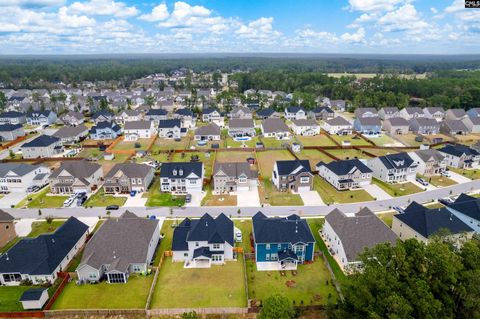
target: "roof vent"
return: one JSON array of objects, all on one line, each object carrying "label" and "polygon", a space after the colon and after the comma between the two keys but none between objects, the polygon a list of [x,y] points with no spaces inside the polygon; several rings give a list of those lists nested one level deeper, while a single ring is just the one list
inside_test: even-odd
[{"label": "roof vent", "polygon": [[53,237],[52,239],[52,243],[55,243],[55,239]]},{"label": "roof vent", "polygon": [[9,258],[8,253],[5,253],[6,257],[6,261],[9,261]]},{"label": "roof vent", "polygon": [[113,254],[113,259],[116,259],[116,253],[114,249]]}]

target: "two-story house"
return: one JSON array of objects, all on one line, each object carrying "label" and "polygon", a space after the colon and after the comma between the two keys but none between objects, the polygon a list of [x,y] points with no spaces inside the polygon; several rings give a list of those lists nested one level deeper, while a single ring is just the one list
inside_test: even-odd
[{"label": "two-story house", "polygon": [[135,121],[141,121],[143,116],[142,117],[142,113],[138,110],[130,110],[128,109],[123,111],[115,116],[115,121],[120,124],[125,124],[126,122]]},{"label": "two-story house", "polygon": [[54,194],[70,194],[84,192],[88,194],[97,189],[101,185],[103,178],[103,173],[102,166],[96,163],[89,162],[85,160],[73,161],[62,162],[59,168],[55,169],[51,174],[49,178],[51,192]]},{"label": "two-story house", "polygon": [[104,178],[104,189],[105,193],[112,194],[130,193],[132,191],[142,192],[147,191],[153,180],[154,176],[154,169],[148,165],[132,163],[119,163],[112,168]]},{"label": "two-story house", "polygon": [[313,189],[313,175],[311,171],[309,160],[277,160],[274,165],[272,175],[272,182],[279,191],[289,191],[298,192],[309,191]]},{"label": "two-story house", "polygon": [[247,191],[254,189],[258,182],[257,178],[258,176],[257,171],[252,169],[249,163],[245,162],[221,163],[217,162],[214,166],[213,171],[213,191],[217,194],[222,194],[234,192]]},{"label": "two-story house", "polygon": [[470,227],[478,234],[480,234],[480,199],[466,194],[462,193],[455,201],[447,206],[447,209],[461,220]]},{"label": "two-story house", "polygon": [[202,112],[202,120],[203,122],[214,123],[220,127],[224,127],[224,118],[220,112],[217,109],[213,108],[204,108]]},{"label": "two-story house", "polygon": [[200,193],[202,192],[204,173],[204,166],[202,162],[169,162],[164,164],[163,162],[160,173],[160,189],[162,192],[166,192],[174,194],[185,194]]},{"label": "two-story house", "polygon": [[256,133],[253,120],[249,119],[234,118],[230,120],[229,119],[228,128],[228,135],[234,138],[237,137],[251,137],[255,136]]},{"label": "two-story house", "polygon": [[445,112],[443,108],[439,107],[425,107],[423,110],[424,113],[426,118],[429,118],[434,119],[438,122],[440,122],[444,119],[445,115]]},{"label": "two-story house", "polygon": [[405,107],[399,111],[399,117],[401,117],[407,120],[410,120],[416,118],[424,118],[425,116],[425,114],[423,110],[419,107]]},{"label": "two-story house", "polygon": [[448,120],[461,120],[468,116],[465,110],[463,109],[448,109],[445,113],[445,119]]},{"label": "two-story house", "polygon": [[335,117],[335,113],[330,107],[324,106],[320,106],[308,112],[308,117],[309,117],[314,120],[322,120],[324,121],[329,119],[333,119]]},{"label": "two-story house", "polygon": [[0,124],[0,141],[11,141],[15,140],[20,137],[25,136],[25,132],[22,125],[20,124],[12,124],[6,123],[4,124]]},{"label": "two-story house", "polygon": [[451,166],[455,168],[465,169],[466,168],[472,168],[472,166],[480,161],[480,153],[476,150],[468,146],[459,144],[450,144],[437,150],[444,156],[447,166]]},{"label": "two-story house", "polygon": [[382,181],[389,183],[400,183],[415,180],[418,166],[418,163],[411,158],[406,152],[401,152],[403,153],[391,154],[378,157],[368,160],[367,165],[372,171],[372,176]]},{"label": "two-story house", "polygon": [[53,136],[45,135],[41,135],[36,138],[28,142],[23,144],[21,147],[23,158],[37,158],[52,157],[61,153],[65,150],[64,149],[59,138]]},{"label": "two-story house", "polygon": [[0,210],[0,227],[2,230],[0,233],[0,247],[2,248],[4,247],[10,242],[17,237],[16,231],[15,230],[15,226],[14,222],[15,218],[6,212],[2,210]]},{"label": "two-story house", "polygon": [[84,124],[79,124],[81,125],[73,126],[66,126],[62,127],[53,134],[53,136],[59,138],[62,144],[73,144],[77,143],[81,141],[86,137],[88,136],[89,132],[89,131],[88,127]]},{"label": "two-story house", "polygon": [[69,112],[62,116],[61,119],[61,120],[64,124],[72,126],[76,126],[81,124],[84,123],[85,119],[84,115],[82,113],[73,111],[69,111]]},{"label": "two-story house", "polygon": [[363,108],[356,108],[354,112],[355,116],[357,119],[360,118],[375,117],[379,117],[379,115],[376,109],[371,107],[365,107]]},{"label": "two-story house", "polygon": [[355,131],[359,133],[368,135],[379,134],[381,131],[382,124],[380,118],[378,117],[372,116],[370,117],[366,117],[356,118],[354,121],[353,127]]},{"label": "two-story house", "polygon": [[196,126],[196,117],[191,109],[187,108],[183,108],[176,110],[173,114],[173,118],[178,119],[180,119],[182,124],[181,123],[182,127],[187,128],[192,128]]},{"label": "two-story house", "polygon": [[2,112],[0,115],[0,123],[3,124],[22,124],[26,122],[26,117],[24,113],[16,111],[5,111],[7,112]]},{"label": "two-story house", "polygon": [[334,161],[329,163],[319,162],[316,166],[319,175],[338,190],[344,190],[355,189],[365,185],[369,185],[371,183],[372,175],[372,170],[370,169],[358,159],[351,159],[349,160],[342,160]]},{"label": "two-story house", "polygon": [[283,139],[289,139],[291,135],[290,131],[288,127],[282,119],[278,118],[268,118],[264,120],[263,120],[261,124],[261,129],[263,137],[273,137],[280,140]]},{"label": "two-story house", "polygon": [[167,120],[160,120],[158,124],[158,133],[159,137],[167,138],[172,139],[178,139],[187,135],[187,128],[183,128],[181,125],[181,120],[179,119],[169,119]]},{"label": "two-story house", "polygon": [[292,120],[292,122],[291,127],[293,132],[297,135],[308,136],[312,136],[320,134],[320,125],[313,119],[304,119],[302,120]]},{"label": "two-story house", "polygon": [[194,140],[197,141],[219,141],[221,138],[221,131],[220,127],[216,124],[214,123],[210,123],[210,124],[203,126],[198,127],[195,131],[194,134]]},{"label": "two-story house", "polygon": [[384,120],[392,118],[399,117],[399,109],[396,107],[382,107],[378,112],[378,114],[381,120]]},{"label": "two-story house", "polygon": [[235,246],[234,237],[234,225],[232,220],[228,218],[223,212],[215,218],[206,213],[199,219],[193,219],[185,218],[174,230],[172,243],[173,259],[174,262],[184,262],[184,268],[209,268],[213,265],[221,265],[236,258],[233,248]]},{"label": "two-story house", "polygon": [[104,121],[103,122],[99,122],[94,126],[90,129],[89,134],[90,134],[90,138],[94,140],[101,140],[114,139],[118,137],[122,132],[122,128],[114,122],[110,122]]},{"label": "two-story house", "polygon": [[50,170],[47,166],[41,165],[31,165],[23,163],[0,163],[0,193],[8,193],[12,192],[21,193],[27,193],[27,189],[32,186],[42,187],[48,183],[48,178],[50,174]]},{"label": "two-story house", "polygon": [[314,260],[315,240],[306,219],[302,219],[297,215],[291,215],[287,217],[269,217],[259,212],[252,217],[253,229],[252,233],[254,244],[255,258],[258,271],[287,270],[296,270],[298,265],[306,262],[310,262]]},{"label": "two-story house", "polygon": [[409,130],[417,134],[422,134],[431,135],[438,134],[440,130],[440,123],[436,120],[432,118],[415,118],[409,121]]},{"label": "two-story house", "polygon": [[126,121],[124,128],[124,135],[126,141],[136,141],[139,139],[151,138],[155,136],[156,130],[154,121],[138,120],[140,121]]},{"label": "two-story house", "polygon": [[285,108],[285,118],[288,120],[296,120],[307,119],[307,115],[304,109],[300,107],[292,106],[290,107]]},{"label": "two-story house", "polygon": [[163,120],[167,120],[168,116],[168,112],[166,110],[162,109],[149,109],[146,113],[144,117],[145,117],[145,120],[152,121],[157,125],[158,125],[159,121]]},{"label": "two-story house", "polygon": [[409,153],[409,155],[412,159],[418,163],[417,172],[422,175],[427,176],[431,176],[438,175],[444,172],[446,169],[447,164],[446,163],[445,156],[436,149],[426,149],[424,150],[419,150]]},{"label": "two-story house", "polygon": [[465,135],[469,133],[470,131],[467,126],[466,126],[462,120],[445,120],[441,122],[440,128],[440,132],[449,135]]},{"label": "two-story house", "polygon": [[253,113],[249,108],[245,107],[237,107],[233,109],[228,113],[228,118],[231,119],[252,119],[253,117]]},{"label": "two-story house", "polygon": [[339,116],[332,119],[326,120],[323,124],[322,128],[330,134],[333,135],[333,134],[340,135],[348,135],[352,134],[353,130],[353,127],[351,123],[344,118],[340,116]]},{"label": "two-story house", "polygon": [[92,120],[97,124],[100,122],[110,122],[114,119],[114,115],[110,112],[105,110],[101,111],[100,111],[92,115]]},{"label": "two-story house", "polygon": [[390,117],[392,118],[385,119],[383,122],[383,130],[389,134],[392,135],[397,135],[408,134],[409,132],[409,122],[405,119],[401,117]]},{"label": "two-story house", "polygon": [[27,113],[26,118],[26,120],[27,124],[32,125],[39,126],[50,125],[56,122],[57,118],[57,114],[51,110],[47,111],[36,111]]}]

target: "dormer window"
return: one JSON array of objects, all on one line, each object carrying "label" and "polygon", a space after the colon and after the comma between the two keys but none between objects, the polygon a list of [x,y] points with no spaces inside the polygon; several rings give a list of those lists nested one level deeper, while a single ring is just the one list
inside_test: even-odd
[{"label": "dormer window", "polygon": [[179,175],[182,176],[183,174],[183,169],[180,169],[179,171]]},{"label": "dormer window", "polygon": [[175,170],[177,169],[173,170],[173,175],[176,176],[177,176],[177,170]]}]

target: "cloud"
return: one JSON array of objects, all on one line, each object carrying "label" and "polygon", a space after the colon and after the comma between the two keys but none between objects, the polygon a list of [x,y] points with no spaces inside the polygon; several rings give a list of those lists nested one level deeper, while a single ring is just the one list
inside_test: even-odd
[{"label": "cloud", "polygon": [[273,39],[279,37],[281,34],[273,29],[273,25],[274,17],[262,17],[258,19],[242,25],[235,32],[239,37],[244,38],[255,40],[264,39]]},{"label": "cloud", "polygon": [[427,22],[423,21],[414,6],[410,4],[407,4],[395,10],[387,13],[385,15],[378,19],[377,24],[381,26],[385,32],[395,32],[402,31],[413,30],[417,32],[426,29],[431,26]]},{"label": "cloud", "polygon": [[89,15],[106,16],[113,16],[122,18],[135,16],[139,14],[139,10],[134,6],[128,6],[122,2],[117,2],[113,0],[92,0],[85,2],[75,2],[68,6],[68,11],[72,13],[76,13]]},{"label": "cloud", "polygon": [[405,0],[349,0],[349,4],[348,8],[353,11],[373,12],[380,11],[390,11],[394,9],[396,5],[407,2]]},{"label": "cloud", "polygon": [[64,4],[66,0],[0,0],[0,7],[5,6],[12,6],[31,7],[42,7],[59,6]]},{"label": "cloud", "polygon": [[169,14],[167,6],[165,3],[162,3],[153,8],[152,12],[149,14],[145,14],[140,16],[139,19],[144,20],[149,22],[153,22],[162,21],[168,18]]},{"label": "cloud", "polygon": [[365,34],[366,36],[365,29],[362,27],[361,27],[354,33],[345,33],[340,36],[340,39],[348,43],[361,43],[365,41]]}]

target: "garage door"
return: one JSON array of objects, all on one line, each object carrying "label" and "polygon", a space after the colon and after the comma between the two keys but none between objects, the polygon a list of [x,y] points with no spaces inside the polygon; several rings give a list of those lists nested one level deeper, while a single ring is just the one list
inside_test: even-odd
[{"label": "garage door", "polygon": [[298,188],[298,192],[306,192],[310,191],[310,187],[308,186],[303,186]]}]

